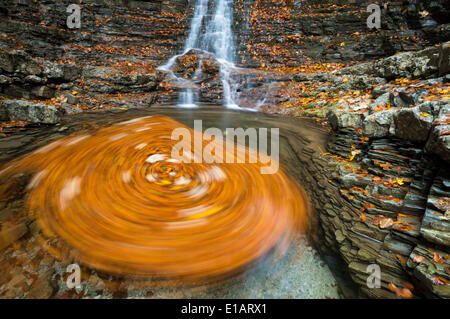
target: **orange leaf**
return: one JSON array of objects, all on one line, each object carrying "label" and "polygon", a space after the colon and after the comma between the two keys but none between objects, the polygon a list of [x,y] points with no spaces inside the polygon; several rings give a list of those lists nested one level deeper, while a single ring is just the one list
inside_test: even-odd
[{"label": "orange leaf", "polygon": [[400,262],[405,263],[406,261],[406,259],[402,256],[398,254],[397,253],[396,257]]},{"label": "orange leaf", "polygon": [[413,261],[416,263],[420,263],[424,261],[425,259],[423,256],[417,255],[415,257],[414,255]]},{"label": "orange leaf", "polygon": [[406,288],[410,289],[414,289],[414,285],[408,282],[402,282],[402,285]]},{"label": "orange leaf", "polygon": [[412,298],[413,296],[411,292],[408,288],[397,288],[395,292],[396,292],[397,296],[401,297],[402,298]]},{"label": "orange leaf", "polygon": [[441,258],[437,252],[434,253],[433,261],[439,264],[442,264],[446,261],[442,258]]},{"label": "orange leaf", "polygon": [[393,283],[389,283],[388,287],[390,291],[395,292],[397,288]]},{"label": "orange leaf", "polygon": [[432,277],[433,284],[438,285],[444,285],[449,284],[449,281],[442,277],[436,276],[438,277]]}]

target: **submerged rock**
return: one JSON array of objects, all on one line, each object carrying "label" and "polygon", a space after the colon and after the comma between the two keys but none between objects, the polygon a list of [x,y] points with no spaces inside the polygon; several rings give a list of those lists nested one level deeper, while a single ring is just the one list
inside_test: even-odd
[{"label": "submerged rock", "polygon": [[178,76],[186,79],[190,79],[199,82],[208,78],[218,76],[220,69],[220,63],[218,62],[213,54],[203,51],[195,49],[191,49],[186,53],[176,58],[175,63],[173,67],[173,72]]}]

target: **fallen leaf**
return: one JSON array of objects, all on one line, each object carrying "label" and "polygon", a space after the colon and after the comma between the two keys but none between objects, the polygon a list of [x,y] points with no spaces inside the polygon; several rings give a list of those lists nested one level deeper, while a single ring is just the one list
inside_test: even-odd
[{"label": "fallen leaf", "polygon": [[411,289],[405,288],[397,288],[395,292],[396,292],[396,295],[402,298],[412,298],[413,296],[410,290]]},{"label": "fallen leaf", "polygon": [[406,288],[413,290],[414,289],[414,285],[408,282],[402,282],[402,285]]},{"label": "fallen leaf", "polygon": [[389,283],[388,287],[390,291],[395,292],[397,288],[393,283]]},{"label": "fallen leaf", "polygon": [[445,263],[445,260],[439,256],[440,255],[436,252],[434,252],[434,254],[433,261],[439,264],[441,264]]},{"label": "fallen leaf", "polygon": [[396,257],[401,263],[405,263],[406,261],[406,259],[402,256],[398,254],[397,253]]},{"label": "fallen leaf", "polygon": [[415,257],[414,255],[413,261],[416,263],[420,263],[424,261],[425,259],[423,256],[417,255]]},{"label": "fallen leaf", "polygon": [[445,285],[449,283],[446,279],[442,277],[436,276],[437,277],[432,277],[432,280],[433,284],[438,285]]}]

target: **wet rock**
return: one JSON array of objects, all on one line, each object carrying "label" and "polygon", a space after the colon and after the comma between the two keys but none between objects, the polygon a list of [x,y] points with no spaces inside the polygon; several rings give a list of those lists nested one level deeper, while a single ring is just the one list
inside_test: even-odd
[{"label": "wet rock", "polygon": [[11,120],[26,121],[30,121],[34,123],[51,124],[57,124],[60,120],[60,111],[53,106],[47,106],[41,103],[35,103],[24,101],[9,101],[2,101],[0,105],[0,110],[4,110],[0,112],[0,114],[4,117],[0,119],[6,121]]},{"label": "wet rock", "polygon": [[48,61],[44,61],[43,66],[43,75],[49,79],[49,80],[58,81],[63,79],[64,77],[64,73],[63,68],[61,65]]},{"label": "wet rock", "polygon": [[44,79],[35,75],[29,75],[25,77],[25,81],[32,84],[41,84],[45,83]]},{"label": "wet rock", "polygon": [[[220,70],[220,64],[212,54],[199,50],[192,49],[183,55],[178,57],[177,58],[173,67],[173,71],[177,76],[182,77],[188,79],[198,80],[217,76]],[[199,75],[198,70],[202,71]],[[194,79],[194,73],[196,77]]]},{"label": "wet rock", "polygon": [[73,104],[78,104],[79,102],[79,98],[76,96],[72,94],[67,93],[67,94],[64,95],[66,99],[67,97],[67,103],[70,104],[75,105]]},{"label": "wet rock", "polygon": [[363,114],[356,113],[350,112],[349,106],[345,104],[340,105],[341,108],[337,108],[327,113],[327,117],[330,124],[334,130],[338,130],[340,128],[344,128],[349,127],[358,128],[362,127],[364,116]]},{"label": "wet rock", "polygon": [[[419,55],[415,53],[410,53],[409,52],[395,55],[375,64],[374,67],[375,72],[378,76],[389,79],[404,77],[413,78],[424,77],[438,71],[437,64],[430,63],[431,61],[430,57],[423,55]],[[438,59],[437,49],[436,51],[434,59]]]},{"label": "wet rock", "polygon": [[[434,298],[437,296],[443,298],[450,298],[450,285],[441,279],[448,280],[449,275],[446,271],[450,265],[448,261],[444,258],[439,258],[441,256],[445,256],[448,252],[432,249],[420,244],[415,247],[408,260],[406,265],[414,275],[431,293],[429,297]],[[440,262],[436,262],[436,254]]]},{"label": "wet rock", "polygon": [[442,198],[447,196],[450,192],[450,188],[448,184],[450,180],[450,171],[446,168],[442,168],[438,173],[437,177],[434,179],[432,187],[430,189],[430,193],[427,199],[427,206],[420,230],[421,233],[428,241],[449,247],[450,247],[450,220],[447,219],[445,215],[446,211],[436,205],[437,201]]},{"label": "wet rock", "polygon": [[38,86],[40,87],[35,87],[32,91],[32,92],[36,97],[44,99],[49,99],[55,96],[56,90],[51,88],[47,86]]},{"label": "wet rock", "polygon": [[214,76],[218,74],[220,70],[220,64],[216,61],[212,59],[208,58],[210,59],[202,59],[201,64],[201,68],[203,72]]},{"label": "wet rock", "polygon": [[381,106],[383,107],[387,105],[392,101],[392,97],[391,93],[384,93],[377,97],[373,103],[368,108],[372,110]]},{"label": "wet rock", "polygon": [[8,84],[12,82],[12,80],[8,77],[4,75],[0,75],[0,85]]},{"label": "wet rock", "polygon": [[44,61],[43,66],[43,75],[51,82],[68,82],[73,81],[78,78],[81,74],[81,68],[74,64],[60,64],[48,61]]},{"label": "wet rock", "polygon": [[84,87],[90,92],[97,92],[109,94],[118,93],[136,93],[151,92],[155,91],[163,79],[165,72],[159,71],[155,71],[151,73],[128,73],[118,72],[114,68],[104,67],[97,67],[92,66],[84,68],[82,76],[89,80]]},{"label": "wet rock", "polygon": [[356,75],[358,76],[347,77],[347,81],[343,81],[344,77],[330,77],[326,79],[320,79],[323,81],[328,81],[332,82],[337,90],[366,90],[372,88],[372,87],[386,82],[386,80],[382,78],[377,77],[373,77],[365,75]]},{"label": "wet rock", "polygon": [[401,53],[387,58],[381,61],[375,62],[371,62],[343,69],[337,72],[340,74],[367,75],[376,75],[376,76],[388,79],[393,79],[402,77],[413,78],[423,78],[435,74],[444,74],[448,72],[449,46],[448,42],[439,47],[432,47],[416,52],[411,52]]},{"label": "wet rock", "polygon": [[425,142],[428,138],[430,131],[432,127],[433,120],[433,116],[429,113],[425,112],[426,111],[425,107],[418,106],[416,107],[407,109],[403,109],[396,112],[394,117],[395,127],[395,136],[408,140],[415,142]]},{"label": "wet rock", "polygon": [[434,121],[436,124],[432,130],[425,147],[429,152],[439,155],[443,160],[450,162],[450,135],[447,133],[450,132],[450,124],[447,124],[448,118],[448,114],[450,114],[450,105],[447,104],[442,106],[439,112]]},{"label": "wet rock", "polygon": [[15,72],[19,73],[35,75],[40,75],[42,72],[40,65],[27,54],[23,51],[19,50],[14,50],[9,52],[3,53],[0,56],[0,69],[7,73],[11,73]]},{"label": "wet rock", "polygon": [[385,110],[377,112],[371,114],[365,118],[362,125],[363,129],[363,135],[370,137],[385,137],[394,134],[396,129],[394,119],[396,113],[398,113],[398,110],[393,109],[391,110]]},{"label": "wet rock", "polygon": [[396,240],[389,235],[385,237],[384,242],[384,247],[394,252],[405,256],[409,256],[413,248],[410,244],[400,241]]}]

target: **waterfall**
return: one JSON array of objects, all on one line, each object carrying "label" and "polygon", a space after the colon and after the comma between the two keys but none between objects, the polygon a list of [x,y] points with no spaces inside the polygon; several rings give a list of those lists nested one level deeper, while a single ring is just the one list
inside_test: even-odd
[{"label": "waterfall", "polygon": [[[233,19],[232,0],[214,0],[214,12],[208,22],[208,4],[209,0],[197,0],[195,6],[194,15],[191,21],[190,30],[188,37],[185,42],[184,49],[182,55],[193,49],[203,50],[214,54],[217,60],[220,64],[220,75],[223,87],[223,93],[225,105],[230,108],[240,108],[234,101],[232,89],[230,83],[230,74],[234,67],[234,42],[232,28]],[[178,105],[182,107],[196,107],[193,93],[191,87],[183,90],[180,95]],[[175,55],[164,65],[159,68],[163,70],[169,71],[173,77],[177,79],[179,83],[185,83],[190,81],[177,77],[171,70],[172,66],[179,55]],[[202,26],[205,25],[205,33],[202,35]]]}]

